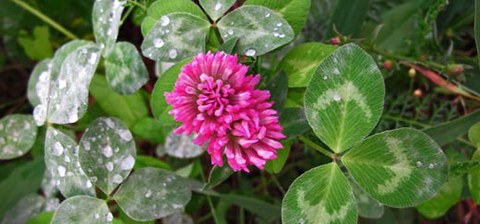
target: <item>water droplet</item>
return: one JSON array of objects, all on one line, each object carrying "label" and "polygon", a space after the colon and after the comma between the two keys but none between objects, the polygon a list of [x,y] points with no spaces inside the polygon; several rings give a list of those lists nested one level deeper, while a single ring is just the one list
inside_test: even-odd
[{"label": "water droplet", "polygon": [[337,93],[333,96],[333,100],[338,102],[339,101],[341,100],[341,96]]},{"label": "water droplet", "polygon": [[159,21],[161,26],[167,26],[170,22],[170,20],[168,16],[162,16]]},{"label": "water droplet", "polygon": [[58,156],[62,155],[64,151],[64,149],[60,142],[55,142],[52,148],[52,153],[53,155]]},{"label": "water droplet", "polygon": [[431,169],[435,168],[435,164],[434,163],[430,163],[428,166],[429,169]]},{"label": "water droplet", "polygon": [[129,170],[133,168],[135,163],[135,159],[130,155],[126,157],[121,161],[120,168],[123,170]]},{"label": "water droplet", "polygon": [[252,57],[256,55],[256,50],[254,49],[248,49],[245,51],[245,55],[248,56]]},{"label": "water droplet", "polygon": [[112,182],[118,184],[120,184],[123,180],[122,176],[118,175],[120,174],[115,174],[112,178]]},{"label": "water droplet", "polygon": [[339,69],[338,68],[334,68],[333,72],[335,75],[339,75],[340,73]]},{"label": "water droplet", "polygon": [[170,49],[169,52],[169,56],[171,59],[175,59],[176,58],[178,53],[176,49]]},{"label": "water droplet", "polygon": [[85,141],[83,145],[85,147],[82,147],[86,150],[84,151],[90,151],[90,142],[86,141]]},{"label": "water droplet", "polygon": [[156,48],[160,48],[164,46],[164,41],[162,39],[158,38],[159,39],[155,39],[153,42],[154,47]]},{"label": "water droplet", "polygon": [[145,197],[148,198],[150,198],[152,194],[152,192],[150,189],[146,191],[148,192],[145,193]]},{"label": "water droplet", "polygon": [[95,183],[96,181],[97,183],[98,178],[95,176],[94,176],[90,178],[91,181]]},{"label": "water droplet", "polygon": [[277,27],[281,27],[283,25],[281,22],[279,23],[276,24]]},{"label": "water droplet", "polygon": [[423,163],[421,161],[417,161],[416,164],[416,165],[418,168],[423,167]]},{"label": "water droplet", "polygon": [[64,89],[65,88],[67,83],[66,80],[60,79],[59,78],[58,85],[59,90],[60,89]]},{"label": "water droplet", "polygon": [[265,15],[266,18],[270,17],[271,14],[268,12],[266,12]]},{"label": "water droplet", "polygon": [[88,61],[89,63],[93,65],[97,62],[98,54],[96,53],[92,53],[89,58]]},{"label": "water droplet", "polygon": [[121,129],[119,130],[118,130],[117,134],[119,135],[121,139],[125,141],[129,141],[132,140],[132,136],[129,130],[125,129]]},{"label": "water droplet", "polygon": [[87,188],[91,188],[92,187],[92,183],[88,180],[86,182],[86,186]]},{"label": "water droplet", "polygon": [[102,153],[105,157],[110,158],[113,154],[112,147],[111,149],[110,145],[106,144],[107,145],[104,145],[102,149]]},{"label": "water droplet", "polygon": [[69,157],[67,156],[65,156],[64,159],[65,162],[68,163],[71,161]]},{"label": "water droplet", "polygon": [[104,120],[108,127],[110,128],[114,128],[115,125],[112,119],[108,118]]},{"label": "water droplet", "polygon": [[111,172],[112,170],[113,172],[113,166],[114,166],[112,162],[107,162],[105,166],[107,170]]},{"label": "water droplet", "polygon": [[231,30],[229,30],[226,32],[230,35],[233,35],[234,31],[230,29]]},{"label": "water droplet", "polygon": [[221,9],[222,8],[222,4],[221,3],[217,3],[215,6],[215,10],[217,11]]},{"label": "water droplet", "polygon": [[325,80],[329,79],[328,78],[328,77],[324,75],[323,78]]},{"label": "water droplet", "polygon": [[73,172],[69,171],[65,173],[67,174],[66,175],[69,177],[73,176]]},{"label": "water droplet", "polygon": [[113,218],[113,214],[110,212],[108,213],[106,219],[107,217],[107,222],[112,222]]},{"label": "water droplet", "polygon": [[96,218],[94,219],[99,219],[99,217],[100,217],[98,213],[95,213],[94,217]]},{"label": "water droplet", "polygon": [[285,36],[285,34],[283,33],[281,33],[277,36],[280,38],[284,38]]},{"label": "water droplet", "polygon": [[63,166],[59,165],[57,168],[58,173],[60,177],[64,177],[66,172],[66,168]]}]

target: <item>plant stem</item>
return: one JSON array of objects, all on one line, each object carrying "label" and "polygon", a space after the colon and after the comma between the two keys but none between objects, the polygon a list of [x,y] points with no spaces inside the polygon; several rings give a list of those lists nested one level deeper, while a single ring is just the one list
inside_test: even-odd
[{"label": "plant stem", "polygon": [[[206,197],[210,208],[211,210],[212,215],[215,223],[218,224],[220,223],[217,217],[215,208],[211,199],[210,195],[206,194],[205,195]],[[201,179],[202,177],[203,182],[206,182],[205,174],[203,172],[203,168],[202,168],[200,173],[201,175]]]},{"label": "plant stem", "polygon": [[32,7],[26,3],[20,0],[10,0],[14,3],[36,16],[40,19],[54,28],[66,36],[71,39],[79,39],[76,35],[72,33],[62,26],[38,10]]},{"label": "plant stem", "polygon": [[311,147],[325,155],[331,158],[332,160],[335,157],[333,153],[328,150],[323,148],[323,147],[315,143],[309,139],[303,136],[299,136],[299,140],[306,144],[307,145]]},{"label": "plant stem", "polygon": [[128,3],[132,3],[131,4],[136,6],[140,8],[145,11],[148,9],[143,5],[134,0],[127,0]]}]

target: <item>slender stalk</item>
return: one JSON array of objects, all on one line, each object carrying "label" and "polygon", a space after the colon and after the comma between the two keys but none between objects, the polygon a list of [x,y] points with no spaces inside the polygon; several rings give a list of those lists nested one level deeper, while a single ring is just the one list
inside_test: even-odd
[{"label": "slender stalk", "polygon": [[140,8],[145,11],[148,9],[143,5],[134,0],[127,0],[128,3],[132,3],[131,4],[136,6]]},{"label": "slender stalk", "polygon": [[299,140],[306,144],[307,145],[311,147],[325,155],[333,159],[335,157],[333,153],[326,149],[325,149],[321,146],[315,143],[307,138],[303,136],[299,136]]},{"label": "slender stalk", "polygon": [[[215,208],[211,199],[210,195],[206,194],[205,195],[206,197],[210,208],[211,210],[211,211],[215,224],[219,224],[220,223],[217,217]],[[201,172],[201,177],[204,183],[205,182],[206,182],[205,174],[203,172],[203,167]]]},{"label": "slender stalk", "polygon": [[54,21],[46,15],[41,12],[37,9],[36,9],[24,2],[20,0],[11,0],[11,1],[34,15],[60,32],[66,36],[71,39],[79,39],[77,36],[69,31],[61,25]]}]

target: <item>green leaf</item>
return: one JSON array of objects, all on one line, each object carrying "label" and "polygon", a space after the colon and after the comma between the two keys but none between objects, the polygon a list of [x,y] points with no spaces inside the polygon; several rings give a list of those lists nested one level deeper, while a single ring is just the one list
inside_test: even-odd
[{"label": "green leaf", "polygon": [[37,128],[33,119],[32,116],[28,115],[13,114],[5,117],[0,120],[0,160],[4,160],[16,158],[21,156],[27,153],[31,148],[35,142],[37,134]]},{"label": "green leaf", "polygon": [[318,65],[338,47],[331,45],[321,43],[313,42],[296,46],[290,51],[286,55],[280,63],[278,69],[287,72],[288,78],[288,87],[306,87],[314,73]]},{"label": "green leaf", "polygon": [[249,0],[244,3],[244,5],[261,5],[271,9],[276,12],[284,18],[292,27],[296,35],[300,33],[307,19],[307,17],[311,4],[311,0],[284,0],[280,1],[276,0]]},{"label": "green leaf", "polygon": [[179,135],[172,132],[167,136],[165,143],[165,152],[169,155],[178,158],[192,158],[196,157],[200,155],[205,151],[203,147],[195,144],[194,145],[193,141],[197,134],[193,134],[189,136],[182,134]]},{"label": "green leaf", "polygon": [[43,212],[36,216],[30,219],[25,223],[27,224],[43,224],[50,223],[53,217],[54,213],[53,211],[49,211],[47,212]]},{"label": "green leaf", "polygon": [[173,116],[168,114],[168,108],[169,104],[165,100],[164,93],[173,91],[175,84],[176,80],[177,80],[183,66],[191,61],[191,59],[186,59],[168,69],[164,74],[160,76],[155,85],[154,89],[152,93],[151,102],[152,112],[154,117],[158,119],[166,115],[173,121]]},{"label": "green leaf", "polygon": [[[463,188],[463,175],[455,174],[454,175],[451,171],[447,181],[436,194],[434,197],[421,204],[416,207],[418,212],[428,219],[436,219],[441,217],[445,215],[451,207],[458,203],[461,199]],[[446,151],[449,162],[451,164],[458,162],[458,157],[462,158],[463,154],[459,151],[455,149],[450,150]]]},{"label": "green leaf", "polygon": [[222,38],[225,42],[232,38],[239,38],[236,51],[243,55],[252,56],[262,55],[288,43],[292,41],[294,37],[294,33],[290,25],[279,15],[266,7],[253,5],[247,5],[239,8],[223,17],[217,24],[219,30]]},{"label": "green leaf", "polygon": [[233,54],[234,49],[236,45],[238,42],[238,38],[232,38],[226,41],[226,42],[222,44],[218,50],[219,51],[223,51],[225,53],[229,54]]},{"label": "green leaf", "polygon": [[442,146],[454,141],[454,140],[468,132],[471,126],[475,124],[480,121],[480,109],[474,112],[451,121],[446,122],[433,127],[422,130],[427,134],[433,139],[441,146]]},{"label": "green leaf", "polygon": [[130,127],[134,125],[137,121],[143,117],[148,116],[148,108],[144,98],[140,93],[136,93],[132,95],[124,96],[117,93],[110,88],[109,87],[107,82],[104,77],[95,75],[90,86],[90,92],[102,109],[110,115],[118,118],[122,120],[126,124]]},{"label": "green leaf", "polygon": [[[31,74],[28,82],[27,95],[29,101],[31,105],[35,107],[41,103],[41,101],[38,95],[37,90],[37,84],[39,81],[42,74],[44,79],[48,74],[49,70],[49,66],[51,62],[51,59],[46,59],[37,63],[34,68]],[[39,85],[40,89],[42,84]]]},{"label": "green leaf", "polygon": [[[480,52],[480,0],[475,0],[475,14],[474,25],[475,39],[477,52]],[[480,55],[477,56],[477,57],[480,63]]]},{"label": "green leaf", "polygon": [[338,49],[329,56],[323,60],[316,70],[306,90],[305,97],[305,110],[308,122],[317,136],[336,153],[341,152],[351,147],[369,134],[376,125],[382,113],[384,100],[385,90],[383,78],[381,73],[372,57],[365,52],[359,47],[353,44],[347,44]]},{"label": "green leaf", "polygon": [[150,32],[146,35],[141,47],[143,54],[152,60],[166,62],[177,62],[195,55],[204,51],[210,25],[208,21],[196,16],[186,13],[180,12],[178,13],[171,13],[163,16],[155,24]]},{"label": "green leaf", "polygon": [[111,87],[117,92],[121,94],[133,94],[145,84],[149,78],[147,69],[141,56],[134,45],[128,42],[119,42],[114,45],[111,53],[107,56],[105,61],[106,77]]},{"label": "green leaf", "polygon": [[172,214],[163,218],[162,221],[163,224],[192,224],[194,223],[192,217],[189,216],[189,215],[182,212],[176,212]]},{"label": "green leaf", "polygon": [[37,192],[40,187],[43,175],[45,170],[43,160],[37,159],[17,167],[14,171],[11,172],[7,179],[3,180],[0,184],[0,219],[2,219],[6,211],[7,211],[17,202],[23,197],[28,194]]},{"label": "green leaf", "polygon": [[395,129],[397,130],[383,132],[372,136],[353,148],[342,157],[342,161],[358,184],[375,199],[384,204],[389,206],[402,208],[406,207],[415,206],[434,196],[447,180],[448,172],[448,165],[446,157],[436,143],[423,132],[409,128]]},{"label": "green leaf", "polygon": [[286,224],[309,223],[317,223],[320,221],[326,224],[331,224],[336,223],[340,224],[356,223],[357,219],[357,212],[355,198],[351,187],[348,181],[336,163],[330,163],[312,169],[299,176],[291,185],[282,202],[282,222]]},{"label": "green leaf", "polygon": [[147,221],[161,218],[171,214],[183,208],[189,201],[191,197],[191,192],[188,184],[181,178],[169,172],[160,169],[150,168],[145,168],[135,171],[119,189],[113,197],[123,211],[131,218],[138,221]]},{"label": "green leaf", "polygon": [[370,5],[370,0],[358,0],[354,1],[348,0],[339,0],[336,4],[335,10],[330,23],[328,32],[327,37],[332,37],[337,35],[334,32],[334,28],[343,35],[348,36],[359,37],[360,32],[363,24],[368,12]]},{"label": "green leaf", "polygon": [[368,194],[351,178],[348,179],[353,190],[353,192],[357,202],[358,212],[359,216],[366,218],[372,219],[376,219],[381,218],[384,212],[384,206],[380,203],[374,199]]},{"label": "green leaf", "polygon": [[53,56],[53,48],[51,43],[49,39],[50,35],[49,32],[49,28],[46,26],[36,26],[33,30],[33,36],[29,37],[25,35],[18,36],[18,41],[25,51],[25,52],[30,59],[37,60],[42,60]]},{"label": "green leaf", "polygon": [[134,168],[135,170],[138,169],[147,167],[151,167],[158,168],[171,171],[172,169],[170,165],[164,161],[157,158],[155,158],[148,156],[138,155],[136,159]]},{"label": "green leaf", "polygon": [[57,187],[65,198],[77,195],[87,195],[95,197],[96,193],[93,184],[89,180],[80,166],[78,155],[78,147],[75,141],[66,134],[52,127],[48,127],[45,142],[45,161],[47,168],[55,182]]},{"label": "green leaf", "polygon": [[222,195],[217,195],[223,200],[236,205],[243,208],[248,211],[267,221],[264,223],[270,223],[276,219],[280,217],[280,207],[276,205],[266,202],[257,198],[248,197],[240,195],[230,194],[226,194]]},{"label": "green leaf", "polygon": [[199,2],[203,8],[213,21],[215,21],[219,18],[223,16],[225,12],[227,12],[233,5],[236,1],[234,0],[200,0]]},{"label": "green leaf", "polygon": [[310,126],[309,126],[306,118],[305,113],[303,108],[287,108],[282,111],[282,113],[280,117],[280,123],[283,128],[283,134],[287,135],[287,140],[293,139],[294,138],[310,130]]},{"label": "green leaf", "polygon": [[151,31],[154,26],[162,16],[169,14],[169,13],[180,12],[188,13],[208,21],[208,19],[204,12],[193,2],[190,0],[162,0],[160,1],[156,1],[149,7],[147,11],[147,15],[143,21],[141,26],[142,34],[145,36]]},{"label": "green leaf", "polygon": [[51,224],[79,223],[92,224],[99,224],[110,223],[113,219],[113,215],[109,211],[108,207],[105,201],[95,198],[87,196],[75,196],[65,200],[56,211],[52,219]]},{"label": "green leaf", "polygon": [[469,141],[473,144],[478,148],[480,148],[480,122],[470,127],[470,128],[468,132],[468,137]]},{"label": "green leaf", "polygon": [[153,143],[158,144],[162,144],[165,142],[166,134],[167,136],[166,131],[165,133],[166,128],[161,121],[149,117],[145,117],[140,119],[133,125],[132,132],[134,135],[147,140]]},{"label": "green leaf", "polygon": [[100,49],[93,42],[75,40],[68,43],[63,46],[56,52],[52,61],[50,72],[43,72],[36,85],[37,94],[40,100],[40,104],[36,106],[33,113],[38,126],[43,125],[46,119],[51,123],[65,124],[77,122],[86,111],[88,100],[88,87],[98,64]]},{"label": "green leaf", "polygon": [[[475,202],[476,204],[480,204],[480,166],[476,166],[474,167],[469,169],[468,172],[468,187],[472,196],[472,198]],[[471,161],[475,163],[480,163],[480,150],[476,149],[478,150],[473,154]]]},{"label": "green leaf", "polygon": [[215,187],[219,185],[229,178],[234,172],[233,171],[230,167],[226,166],[222,167],[215,165],[211,170],[208,178],[208,182],[205,184],[204,189],[210,189]]},{"label": "green leaf", "polygon": [[92,24],[95,37],[97,43],[102,44],[103,48],[105,48],[104,55],[109,55],[114,46],[119,32],[119,28],[121,24],[121,19],[122,13],[124,9],[124,5],[127,1],[119,0],[96,0],[93,7],[92,14]]},{"label": "green leaf", "polygon": [[30,218],[35,216],[40,213],[43,209],[45,205],[45,199],[37,194],[29,194],[24,197],[17,202],[5,215],[2,221],[2,224],[9,224],[24,223]]},{"label": "green leaf", "polygon": [[268,172],[275,174],[278,174],[283,168],[287,160],[291,150],[292,141],[283,141],[282,144],[285,147],[282,149],[277,151],[277,158],[273,160],[267,161],[265,168]]},{"label": "green leaf", "polygon": [[114,118],[97,118],[90,126],[83,135],[80,141],[79,157],[81,166],[90,180],[107,194],[110,194],[118,185],[124,181],[134,167],[136,154],[136,148],[135,143],[131,134],[127,127],[120,121]]}]

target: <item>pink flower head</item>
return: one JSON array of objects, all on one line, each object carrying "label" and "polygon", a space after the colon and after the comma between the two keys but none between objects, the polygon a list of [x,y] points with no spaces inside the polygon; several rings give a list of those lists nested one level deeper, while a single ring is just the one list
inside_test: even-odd
[{"label": "pink flower head", "polygon": [[282,129],[278,122],[275,110],[270,109],[273,104],[266,102],[270,96],[268,91],[255,90],[255,86],[259,83],[260,75],[246,75],[249,67],[239,64],[236,55],[232,56],[221,52],[214,54],[209,52],[205,54],[200,54],[189,63],[183,67],[173,91],[165,93],[166,101],[174,107],[170,112],[178,122],[182,122],[181,126],[175,130],[175,134],[185,134],[198,133],[194,143],[200,145],[210,141],[207,149],[212,159],[212,164],[223,165],[223,155],[225,154],[230,165],[234,171],[243,170],[248,171],[247,165],[255,165],[262,170],[267,160],[276,159],[276,150],[283,147],[279,141],[286,136],[281,133]]}]

